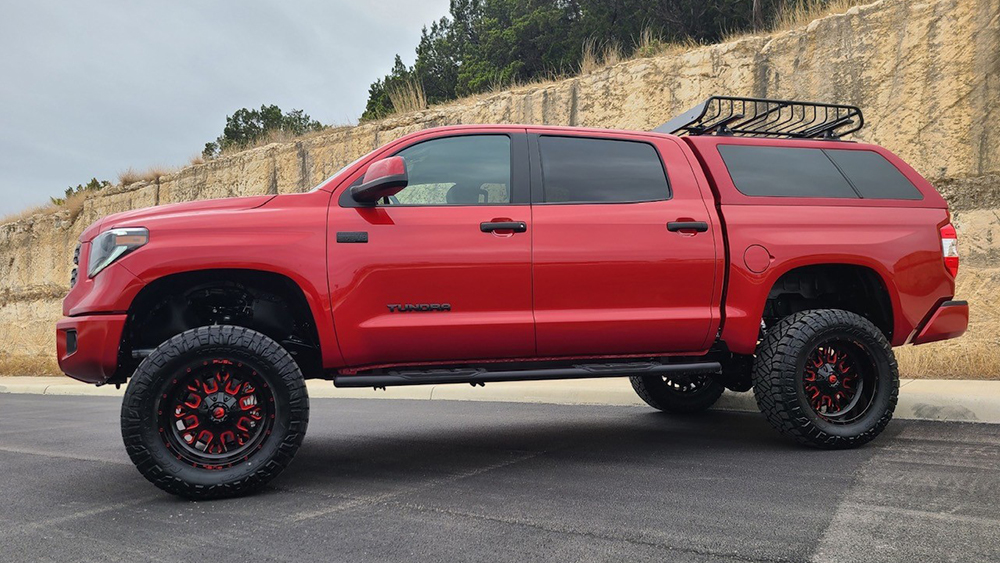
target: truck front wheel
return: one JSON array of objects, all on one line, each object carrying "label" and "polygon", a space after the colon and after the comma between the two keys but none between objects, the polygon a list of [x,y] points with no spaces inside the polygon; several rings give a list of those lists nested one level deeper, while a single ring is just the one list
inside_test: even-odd
[{"label": "truck front wheel", "polygon": [[303,439],[308,420],[309,405],[302,373],[290,354],[275,341],[258,332],[237,326],[208,326],[186,331],[161,344],[142,362],[131,379],[124,398],[121,419],[122,433],[128,454],[144,477],[164,491],[195,500],[236,496],[262,487],[288,465]]},{"label": "truck front wheel", "polygon": [[683,414],[704,411],[713,405],[724,391],[724,387],[709,375],[699,374],[700,375],[642,376],[633,376],[629,378],[634,389],[640,398],[649,405],[664,412],[676,414]]},{"label": "truck front wheel", "polygon": [[874,324],[857,314],[841,310],[828,309],[805,311],[788,316],[770,328],[758,346],[753,373],[754,394],[760,409],[773,427],[803,444],[830,449],[855,447],[874,439],[890,421],[897,401],[899,382],[896,360],[886,337]]}]

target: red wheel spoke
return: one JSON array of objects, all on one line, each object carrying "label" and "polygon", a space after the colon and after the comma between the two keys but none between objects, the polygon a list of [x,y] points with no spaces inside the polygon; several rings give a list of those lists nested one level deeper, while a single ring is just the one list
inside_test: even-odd
[{"label": "red wheel spoke", "polygon": [[176,425],[179,430],[190,430],[194,429],[198,427],[200,423],[198,417],[192,414],[191,415],[187,415],[177,421]]},{"label": "red wheel spoke", "polygon": [[190,393],[188,399],[183,404],[187,406],[192,409],[197,409],[201,404],[202,400],[201,396],[195,393]]},{"label": "red wheel spoke", "polygon": [[259,448],[269,433],[275,417],[273,395],[265,379],[248,366],[222,359],[199,363],[184,370],[162,396],[167,404],[160,407],[161,433],[172,453],[180,460],[197,468],[207,470],[222,470],[244,462]]},{"label": "red wheel spoke", "polygon": [[217,392],[219,388],[217,379],[212,378],[208,380],[203,383],[204,393],[207,395]]},{"label": "red wheel spoke", "polygon": [[235,433],[227,430],[220,434],[219,439],[220,444],[226,449],[228,449],[228,445],[236,441]]},{"label": "red wheel spoke", "polygon": [[208,447],[214,437],[210,431],[206,430],[202,430],[198,435],[195,443],[194,448],[201,451],[205,451]]},{"label": "red wheel spoke", "polygon": [[853,410],[857,401],[856,397],[860,390],[861,376],[856,369],[853,352],[836,344],[817,346],[806,359],[802,375],[802,383],[808,405],[818,414],[824,417],[840,417]]},{"label": "red wheel spoke", "polygon": [[234,397],[238,395],[242,382],[235,379],[226,383],[225,392],[230,395]]},{"label": "red wheel spoke", "polygon": [[254,408],[257,404],[257,400],[255,395],[246,395],[241,398],[239,403],[242,410],[246,411]]}]

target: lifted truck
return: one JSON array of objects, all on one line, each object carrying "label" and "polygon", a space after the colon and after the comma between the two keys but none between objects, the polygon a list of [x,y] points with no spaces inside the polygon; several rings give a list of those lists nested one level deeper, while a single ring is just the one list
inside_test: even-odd
[{"label": "lifted truck", "polygon": [[128,383],[120,420],[127,452],[145,478],[167,492],[192,498],[229,497],[261,487],[287,466],[302,441],[309,417],[305,378],[328,379],[341,388],[626,376],[645,403],[672,414],[709,408],[725,389],[754,392],[760,409],[774,428],[803,444],[825,448],[855,447],[877,437],[893,415],[899,383],[892,347],[954,338],[967,329],[968,305],[953,299],[958,266],[957,241],[946,204],[926,179],[882,147],[838,140],[863,125],[862,113],[852,106],[714,96],[655,132],[531,126],[456,126],[424,130],[391,142],[350,164],[308,193],[184,203],[110,215],[83,231],[75,256],[78,265],[57,331],[58,359],[65,374],[91,384]]}]

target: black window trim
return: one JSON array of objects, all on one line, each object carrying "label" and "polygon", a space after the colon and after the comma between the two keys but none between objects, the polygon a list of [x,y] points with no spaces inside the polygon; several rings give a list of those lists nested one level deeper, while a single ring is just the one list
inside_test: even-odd
[{"label": "black window trim", "polygon": [[[649,141],[620,137],[609,137],[586,135],[578,135],[559,133],[533,133],[529,132],[527,136],[529,151],[528,149],[531,173],[530,189],[532,205],[621,205],[662,202],[673,199],[673,190],[668,171],[662,156],[655,144]],[[665,198],[628,201],[572,202],[544,202],[544,190],[539,137],[553,137],[641,143],[650,146],[657,157],[667,185],[667,194]]]},{"label": "black window trim", "polygon": [[496,132],[462,132],[421,138],[396,150],[391,154],[380,157],[387,158],[396,155],[405,150],[423,143],[444,139],[463,137],[506,136],[510,139],[510,179],[511,183],[510,190],[511,201],[506,203],[460,204],[406,204],[386,205],[382,204],[370,205],[359,203],[351,195],[351,188],[362,183],[364,174],[362,174],[340,193],[339,204],[341,208],[434,208],[519,206],[530,205],[530,188],[528,156],[528,142],[525,133],[512,131],[498,131]]},{"label": "black window trim", "polygon": [[[872,201],[923,201],[925,198],[924,192],[897,166],[890,160],[876,150],[865,148],[852,149],[837,147],[838,148],[821,149],[824,153],[838,169],[852,187],[858,194],[860,199],[866,199]],[[919,197],[915,198],[897,198],[875,197],[865,198],[861,191],[854,183],[850,176],[846,173],[829,153],[828,151],[857,152],[861,152],[874,154],[883,159],[883,161],[898,172],[912,188]]]},{"label": "black window trim", "polygon": [[825,149],[819,149],[835,168],[843,177],[847,183],[855,193],[859,199],[866,199],[862,193],[841,167],[828,153]]},{"label": "black window trim", "polygon": [[[732,143],[722,142],[715,145],[715,149],[722,161],[733,187],[742,197],[758,199],[763,198],[823,200],[846,202],[862,200],[878,202],[909,201],[923,201],[925,197],[923,191],[912,182],[908,176],[893,163],[878,151],[867,148],[848,148],[844,147],[828,148],[780,144]],[[821,196],[799,195],[780,195],[776,194],[764,195],[754,195],[743,192],[739,187],[721,150],[723,146],[819,150],[832,164],[855,194],[856,198]],[[913,188],[918,198],[884,198],[872,197],[866,198],[838,163],[828,154],[828,150],[865,152],[877,155],[898,172]]]}]

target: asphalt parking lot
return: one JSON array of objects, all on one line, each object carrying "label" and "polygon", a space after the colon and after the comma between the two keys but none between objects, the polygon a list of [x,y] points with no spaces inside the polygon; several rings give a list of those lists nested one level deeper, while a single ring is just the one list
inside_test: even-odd
[{"label": "asphalt parking lot", "polygon": [[130,464],[119,437],[117,397],[0,396],[0,560],[310,561],[721,561],[997,561],[1000,557],[1000,425],[894,421],[879,440],[856,451],[826,452],[800,448],[777,437],[758,414],[713,411],[693,418],[675,419],[644,408],[440,401],[313,399],[309,433],[293,464],[265,492],[243,499],[193,503],[168,496],[146,482]]}]

